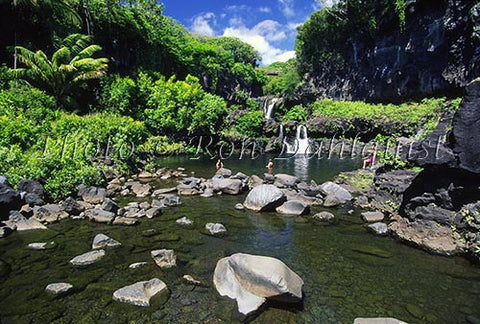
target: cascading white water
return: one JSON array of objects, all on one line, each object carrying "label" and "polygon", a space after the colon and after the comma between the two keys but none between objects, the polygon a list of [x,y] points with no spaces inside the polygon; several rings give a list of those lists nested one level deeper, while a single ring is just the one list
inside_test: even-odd
[{"label": "cascading white water", "polygon": [[264,111],[265,118],[266,120],[270,120],[272,119],[272,115],[275,104],[278,102],[279,98],[267,98],[264,103],[263,109]]},{"label": "cascading white water", "polygon": [[289,154],[301,155],[310,154],[311,152],[311,148],[309,144],[309,141],[306,126],[302,125],[298,125],[297,128],[296,132],[296,136],[294,144],[292,145],[288,144],[285,140],[284,142],[286,146],[286,153]]},{"label": "cascading white water", "polygon": [[282,124],[280,124],[279,127],[279,133],[278,138],[283,139],[284,135],[284,129]]}]

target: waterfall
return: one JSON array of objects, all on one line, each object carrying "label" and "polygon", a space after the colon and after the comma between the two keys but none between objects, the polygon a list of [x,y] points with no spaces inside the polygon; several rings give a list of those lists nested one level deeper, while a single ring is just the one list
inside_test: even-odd
[{"label": "waterfall", "polygon": [[267,98],[264,103],[263,108],[264,113],[265,117],[266,120],[270,120],[272,119],[272,115],[275,104],[278,102],[279,98]]},{"label": "waterfall", "polygon": [[279,127],[279,133],[278,138],[283,139],[284,135],[284,129],[282,124],[280,124]]},{"label": "waterfall", "polygon": [[292,145],[288,144],[285,140],[284,142],[286,146],[286,153],[291,154],[296,154],[303,155],[311,153],[311,148],[309,142],[306,126],[302,125],[298,125],[296,131],[296,136],[294,144]]}]

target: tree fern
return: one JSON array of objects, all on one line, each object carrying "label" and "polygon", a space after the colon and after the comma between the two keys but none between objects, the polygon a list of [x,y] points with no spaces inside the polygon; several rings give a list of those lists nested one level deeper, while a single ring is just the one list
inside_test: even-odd
[{"label": "tree fern", "polygon": [[17,46],[16,48],[20,62],[24,64],[25,68],[16,69],[15,72],[17,77],[24,80],[54,96],[59,104],[66,102],[71,98],[75,89],[82,81],[101,77],[108,70],[108,59],[104,58],[91,58],[94,54],[101,50],[101,47],[97,45],[90,45],[91,37],[79,34],[72,34],[65,38],[62,43],[62,47],[55,52],[50,60],[44,52],[40,50],[36,52],[31,51],[23,47]]}]

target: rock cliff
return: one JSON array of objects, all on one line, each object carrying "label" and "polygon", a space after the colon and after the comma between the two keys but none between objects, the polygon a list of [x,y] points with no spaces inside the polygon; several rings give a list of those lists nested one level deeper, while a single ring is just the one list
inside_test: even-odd
[{"label": "rock cliff", "polygon": [[344,62],[340,65],[327,59],[317,64],[313,71],[306,77],[306,81],[297,94],[308,101],[320,97],[328,97],[345,100],[363,100],[377,102],[396,102],[434,96],[459,96],[467,83],[480,75],[480,2],[471,0],[407,0],[405,4],[405,25],[398,24],[398,18],[394,10],[385,10],[381,19],[376,22],[378,26],[376,34],[367,36],[353,32],[346,44],[333,44],[341,49]]}]

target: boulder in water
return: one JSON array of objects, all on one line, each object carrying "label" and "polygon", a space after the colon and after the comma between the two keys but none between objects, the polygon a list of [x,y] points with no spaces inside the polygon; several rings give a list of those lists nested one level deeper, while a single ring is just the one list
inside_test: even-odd
[{"label": "boulder in water", "polygon": [[274,185],[281,188],[288,187],[293,187],[300,180],[296,177],[291,175],[285,174],[275,174],[275,180]]},{"label": "boulder in water", "polygon": [[72,291],[73,287],[74,286],[70,284],[61,282],[63,283],[52,283],[46,286],[45,290],[46,292],[56,296],[62,296],[67,294]]},{"label": "boulder in water", "polygon": [[232,175],[232,171],[229,169],[225,168],[221,168],[216,171],[216,175],[220,175],[224,177],[230,177]]},{"label": "boulder in water", "polygon": [[174,250],[162,249],[158,250],[151,251],[151,256],[157,265],[161,268],[170,268],[176,266],[176,255],[174,254]]},{"label": "boulder in water", "polygon": [[97,234],[94,238],[92,244],[92,249],[100,249],[116,247],[121,246],[121,243],[111,238],[106,235],[101,233],[102,234]]},{"label": "boulder in water", "polygon": [[205,225],[205,229],[212,235],[221,235],[226,233],[227,231],[227,230],[223,224],[219,223],[208,223]]},{"label": "boulder in water", "polygon": [[329,197],[333,197],[341,203],[344,203],[351,200],[353,197],[348,191],[339,185],[329,181],[322,184],[319,189],[327,198],[328,199]]},{"label": "boulder in water", "polygon": [[189,226],[193,225],[193,221],[184,216],[184,217],[177,219],[176,222],[177,224],[185,226]]},{"label": "boulder in water", "polygon": [[303,280],[280,260],[269,257],[237,253],[218,261],[215,270],[213,280],[215,286],[220,295],[229,297],[237,300],[238,310],[243,314],[248,314],[256,310],[264,303],[267,298],[275,299],[286,302],[300,302],[302,299],[302,292]]},{"label": "boulder in water", "polygon": [[258,212],[269,211],[273,211],[277,207],[281,205],[286,199],[284,193],[274,185],[267,184],[263,184],[255,187],[250,191],[246,198],[244,203],[244,207]]},{"label": "boulder in water", "polygon": [[70,263],[75,266],[84,266],[92,264],[98,261],[103,258],[105,254],[105,250],[99,249],[101,250],[94,250],[75,257],[74,258],[70,260]]},{"label": "boulder in water", "polygon": [[47,227],[42,224],[38,221],[34,219],[29,219],[25,218],[22,214],[16,211],[12,211],[10,214],[9,220],[5,222],[4,222],[8,227],[14,229],[15,227],[17,231],[33,230],[42,229],[47,229]]},{"label": "boulder in water", "polygon": [[288,215],[300,216],[301,215],[308,214],[310,209],[308,205],[303,204],[301,201],[294,200],[290,200],[285,202],[280,206],[276,208],[276,212],[281,214]]},{"label": "boulder in water", "polygon": [[150,305],[150,299],[157,294],[163,291],[168,290],[166,284],[158,278],[155,278],[148,281],[143,281],[121,288],[117,290],[113,293],[113,300],[114,300],[138,306],[149,307]]},{"label": "boulder in water", "polygon": [[215,191],[219,191],[223,193],[234,195],[238,194],[242,191],[243,187],[243,183],[241,180],[237,179],[214,179],[212,180],[213,190]]}]

